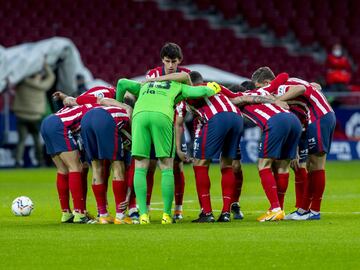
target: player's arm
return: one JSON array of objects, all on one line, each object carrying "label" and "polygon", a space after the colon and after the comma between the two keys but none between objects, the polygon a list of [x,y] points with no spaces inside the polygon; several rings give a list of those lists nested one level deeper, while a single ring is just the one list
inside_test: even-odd
[{"label": "player's arm", "polygon": [[57,100],[61,100],[63,102],[64,106],[68,106],[67,107],[79,105],[76,101],[76,98],[67,95],[60,91],[56,91],[56,92],[52,94],[53,99]]},{"label": "player's arm", "polygon": [[102,105],[103,106],[113,106],[121,108],[126,110],[130,117],[131,118],[132,113],[133,109],[130,106],[120,102],[114,99],[110,98],[99,98],[99,100],[98,104]]},{"label": "player's arm", "polygon": [[175,128],[176,150],[179,157],[182,161],[186,161],[186,154],[182,151],[181,146],[181,140],[184,130],[183,126],[184,124],[184,117],[182,117],[178,115],[176,115],[175,122]]},{"label": "player's arm", "polygon": [[289,86],[289,88],[287,92],[283,95],[278,97],[277,99],[283,101],[288,101],[293,99],[299,96],[304,94],[306,90],[306,87],[302,85],[292,85],[294,86]]},{"label": "player's arm", "polygon": [[236,93],[232,92],[232,91],[225,87],[221,86],[221,93],[225,95],[226,96],[231,99],[231,98],[235,98],[243,95],[244,94],[240,92]]},{"label": "player's arm", "polygon": [[208,83],[207,86],[193,86],[183,85],[182,88],[182,96],[185,98],[193,98],[210,97],[220,92],[221,90],[220,86],[216,83],[214,82],[210,82],[212,83]]},{"label": "player's arm", "polygon": [[139,94],[141,87],[141,83],[132,80],[124,79],[120,79],[117,84],[116,93],[116,100],[121,101],[119,102],[123,101],[126,91],[130,91],[129,92],[137,97]]},{"label": "player's arm", "polygon": [[148,77],[146,80],[146,82],[150,82],[155,81],[153,82],[160,81],[175,81],[186,84],[191,85],[192,85],[192,82],[189,74],[185,72],[175,72],[177,73],[172,73],[165,75],[164,75],[157,77]]},{"label": "player's arm", "polygon": [[289,78],[289,77],[288,73],[281,73],[277,75],[274,80],[271,81],[270,84],[264,87],[263,88],[270,93],[274,93],[280,85],[286,83]]},{"label": "player's arm", "polygon": [[241,106],[249,105],[251,104],[268,103],[277,105],[285,109],[289,109],[289,107],[287,103],[283,101],[279,100],[278,100],[274,97],[269,95],[267,96],[262,96],[244,95],[239,97],[238,97],[230,99],[230,100],[234,105]]}]

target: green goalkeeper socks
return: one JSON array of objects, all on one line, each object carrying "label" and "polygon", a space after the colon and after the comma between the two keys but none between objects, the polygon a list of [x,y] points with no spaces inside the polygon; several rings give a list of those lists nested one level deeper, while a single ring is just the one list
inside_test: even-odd
[{"label": "green goalkeeper socks", "polygon": [[162,178],[161,183],[162,191],[162,195],[164,206],[164,213],[171,215],[172,204],[174,196],[174,178],[173,169],[165,169],[163,170],[162,171]]},{"label": "green goalkeeper socks", "polygon": [[136,197],[137,203],[139,206],[140,215],[141,214],[149,213],[148,212],[146,201],[147,197],[147,184],[146,179],[147,169],[145,168],[135,168],[134,179],[134,186]]}]

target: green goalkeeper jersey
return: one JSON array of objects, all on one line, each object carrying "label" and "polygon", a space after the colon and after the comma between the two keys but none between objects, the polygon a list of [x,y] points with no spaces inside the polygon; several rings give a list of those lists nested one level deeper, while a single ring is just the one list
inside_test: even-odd
[{"label": "green goalkeeper jersey", "polygon": [[192,98],[209,97],[215,94],[214,90],[205,86],[189,86],[178,82],[172,81],[150,82],[143,84],[132,80],[124,79],[120,79],[117,84],[116,99],[122,103],[125,92],[128,91],[137,97],[133,113],[133,117],[140,112],[146,111],[159,112],[164,114],[172,120],[174,119],[174,105],[180,101],[187,98]]}]

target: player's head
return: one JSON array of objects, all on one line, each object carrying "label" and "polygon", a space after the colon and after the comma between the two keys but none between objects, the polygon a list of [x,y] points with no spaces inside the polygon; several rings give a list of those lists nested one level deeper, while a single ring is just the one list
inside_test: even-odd
[{"label": "player's head", "polygon": [[274,78],[275,80],[275,76],[271,69],[268,67],[260,67],[253,73],[251,79],[254,83],[257,88],[263,87],[270,83]]},{"label": "player's head", "polygon": [[246,80],[247,81],[243,81],[241,84],[241,86],[245,88],[247,90],[252,90],[256,89],[255,83],[254,82],[250,80]]},{"label": "player's head", "polygon": [[195,71],[191,71],[189,74],[192,82],[195,86],[196,85],[203,83],[204,81],[202,76],[199,72]]},{"label": "player's head", "polygon": [[246,90],[246,88],[241,85],[235,84],[231,85],[227,88],[230,90],[235,93],[241,92],[245,92]]},{"label": "player's head", "polygon": [[181,62],[183,58],[182,51],[179,45],[175,44],[176,43],[167,42],[162,48],[160,52],[160,56],[162,61],[164,65],[165,73],[167,74],[171,73],[176,72],[178,66]]}]

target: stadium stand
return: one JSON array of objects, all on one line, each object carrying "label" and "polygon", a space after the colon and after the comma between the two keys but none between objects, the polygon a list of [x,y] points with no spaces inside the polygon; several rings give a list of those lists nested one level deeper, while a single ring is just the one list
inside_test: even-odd
[{"label": "stadium stand", "polygon": [[[281,38],[292,32],[303,46],[317,44],[326,50],[329,51],[335,42],[343,44],[353,59],[359,59],[360,55],[360,50],[359,29],[360,19],[358,15],[360,11],[360,1],[342,0],[329,1],[325,0],[310,1],[280,0],[263,1],[259,0],[247,1],[225,0],[227,1],[205,0],[197,0],[196,4],[201,11],[215,9],[221,13],[225,19],[232,19],[240,16],[252,27],[259,27],[264,25],[276,35],[276,37]],[[301,59],[302,61],[291,62],[296,65],[300,62],[307,63],[303,66],[309,66],[309,74],[316,74],[321,77],[323,69],[319,70],[317,65],[312,65],[311,59]],[[353,83],[359,84],[360,80],[360,69],[358,69],[354,75]]]},{"label": "stadium stand", "polygon": [[[0,15],[5,23],[0,35],[1,44],[6,47],[25,42],[34,41],[54,36],[63,36],[72,39],[80,51],[85,63],[95,75],[112,83],[120,76],[133,76],[145,73],[144,67],[149,68],[159,62],[158,50],[166,41],[171,40],[180,44],[184,50],[185,64],[196,63],[203,63],[250,77],[251,72],[260,65],[267,63],[276,72],[286,70],[308,80],[313,80],[324,74],[323,64],[317,63],[311,56],[291,56],[284,47],[264,47],[258,38],[242,38],[236,37],[234,31],[227,29],[212,29],[207,20],[203,19],[186,20],[182,12],[175,10],[160,10],[156,1],[88,1],[80,0],[75,2],[67,0],[62,1],[40,0],[23,1],[19,0],[9,1],[0,0],[1,6]],[[280,12],[286,13],[284,8],[277,10],[274,3],[287,1],[269,1],[273,4],[259,5],[259,1],[210,1],[196,1],[205,8],[213,2],[217,3],[216,8],[225,14],[225,18],[231,18],[240,13],[245,16],[250,25],[255,26],[264,21],[268,22],[272,21],[271,12],[265,12],[267,7],[277,11],[274,16]],[[274,22],[270,24],[284,26],[277,34],[284,34],[291,17],[277,16],[283,22]],[[302,9],[312,8],[305,5]]]}]

